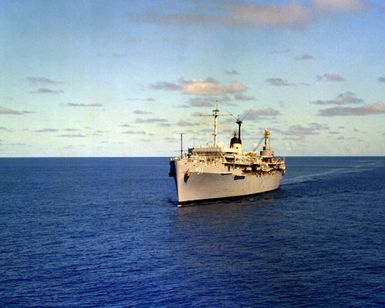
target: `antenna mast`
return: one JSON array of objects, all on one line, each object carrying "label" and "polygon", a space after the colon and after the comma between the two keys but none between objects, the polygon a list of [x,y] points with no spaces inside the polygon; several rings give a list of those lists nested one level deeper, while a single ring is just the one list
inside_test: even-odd
[{"label": "antenna mast", "polygon": [[239,143],[241,143],[241,126],[243,122],[238,118],[236,122],[238,125],[238,135]]},{"label": "antenna mast", "polygon": [[214,126],[213,141],[213,145],[216,146],[217,144],[217,132],[218,122],[219,110],[217,106],[216,105],[216,109],[213,110],[214,122]]},{"label": "antenna mast", "polygon": [[181,145],[180,152],[180,157],[183,158],[183,133],[180,133],[180,147]]},{"label": "antenna mast", "polygon": [[213,145],[214,147],[217,146],[217,141],[218,123],[218,117],[219,115],[223,115],[225,114],[220,114],[219,111],[218,107],[218,103],[216,103],[215,109],[214,109],[212,114],[201,114],[201,116],[213,116],[214,118],[214,122],[213,139]]}]

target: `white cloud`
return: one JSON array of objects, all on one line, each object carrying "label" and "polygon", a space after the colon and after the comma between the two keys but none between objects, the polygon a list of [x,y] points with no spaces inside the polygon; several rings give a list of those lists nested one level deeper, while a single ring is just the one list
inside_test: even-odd
[{"label": "white cloud", "polygon": [[285,80],[284,80],[281,78],[269,78],[266,80],[270,85],[277,86],[290,86],[291,84]]},{"label": "white cloud", "polygon": [[370,115],[385,114],[385,103],[379,103],[374,104],[361,106],[359,107],[338,107],[323,109],[319,110],[318,115],[323,116],[361,116]]},{"label": "white cloud", "polygon": [[231,11],[233,17],[238,23],[243,24],[259,26],[284,27],[286,26],[293,27],[303,26],[312,20],[312,13],[309,8],[297,2],[287,3],[289,4],[276,5],[272,4],[268,5],[260,5],[256,4],[252,5],[239,5],[232,7]]},{"label": "white cloud", "polygon": [[325,73],[324,75],[320,76],[317,77],[318,80],[337,81],[343,81],[344,79],[340,74],[334,73]]},{"label": "white cloud", "polygon": [[320,11],[322,12],[335,10],[343,12],[359,12],[363,10],[366,6],[365,1],[361,0],[313,0],[313,5],[315,9],[315,10]]},{"label": "white cloud", "polygon": [[309,135],[317,135],[321,132],[319,131],[328,130],[328,126],[326,124],[318,123],[313,122],[313,123],[308,124],[307,126],[299,125],[300,124],[290,126],[287,131],[283,131],[283,134],[286,135],[297,136],[297,137]]},{"label": "white cloud", "polygon": [[165,90],[178,91],[184,94],[190,95],[201,96],[215,96],[219,95],[241,93],[247,90],[246,86],[239,82],[234,82],[227,86],[212,78],[200,79],[193,80],[183,77],[178,80],[178,83],[166,82],[163,81],[150,85],[151,88],[159,90]]},{"label": "white cloud", "polygon": [[187,121],[181,120],[176,123],[175,124],[175,125],[183,127],[195,126],[199,125],[199,123]]},{"label": "white cloud", "polygon": [[138,115],[142,115],[151,114],[153,113],[148,111],[142,110],[134,110],[133,113]]},{"label": "white cloud", "polygon": [[255,100],[255,97],[245,95],[241,93],[237,93],[235,94],[234,95],[234,99],[238,101],[251,101]]},{"label": "white cloud", "polygon": [[39,94],[60,94],[65,92],[62,90],[57,90],[46,88],[39,88],[35,91],[30,92],[32,93]]},{"label": "white cloud", "polygon": [[280,111],[272,108],[265,108],[263,109],[251,109],[247,111],[244,112],[240,117],[241,119],[254,120],[259,119],[262,117],[275,117],[280,115]]},{"label": "white cloud", "polygon": [[246,91],[248,88],[239,82],[235,82],[227,86],[224,85],[213,79],[209,78],[204,80],[183,80],[182,91],[185,94],[203,96],[213,96],[226,94],[233,93],[238,93]]},{"label": "white cloud", "polygon": [[0,114],[13,115],[20,115],[21,113],[22,112],[15,111],[15,110],[3,107],[0,106]]},{"label": "white cloud", "polygon": [[205,13],[188,13],[170,14],[154,11],[149,12],[142,16],[136,18],[138,21],[152,23],[159,25],[170,26],[194,26],[211,27],[215,26],[234,27],[261,27],[266,29],[271,28],[285,28],[300,29],[323,18],[327,18],[335,13],[349,14],[362,12],[368,6],[364,0],[314,0],[304,4],[298,1],[293,1],[281,4],[253,4],[241,3],[233,5],[225,5],[220,9],[211,14]]},{"label": "white cloud", "polygon": [[239,72],[233,69],[231,70],[226,70],[225,73],[227,75],[239,75]]},{"label": "white cloud", "polygon": [[181,90],[181,86],[175,83],[167,82],[158,82],[149,86],[152,88],[158,90],[164,90],[179,91]]},{"label": "white cloud", "polygon": [[167,119],[157,118],[150,118],[146,119],[138,118],[135,120],[135,123],[141,124],[144,123],[150,124],[159,123],[167,123],[168,121]]},{"label": "white cloud", "polygon": [[29,76],[25,78],[25,80],[32,84],[56,84],[61,83],[60,81],[56,81],[45,77],[37,76]]},{"label": "white cloud", "polygon": [[67,106],[72,107],[101,107],[104,105],[97,103],[91,103],[87,104],[81,103],[68,103]]},{"label": "white cloud", "polygon": [[127,131],[123,131],[122,134],[137,135],[144,135],[148,134],[144,131],[133,131],[129,130]]},{"label": "white cloud", "polygon": [[295,58],[297,60],[313,60],[316,58],[312,55],[308,54],[304,54]]},{"label": "white cloud", "polygon": [[341,105],[354,104],[358,104],[363,103],[362,99],[356,97],[356,95],[352,92],[348,91],[343,93],[339,95],[334,99],[328,100],[319,100],[311,102],[312,104],[321,105]]},{"label": "white cloud", "polygon": [[33,132],[40,133],[49,133],[56,132],[60,131],[58,129],[50,128],[45,128],[41,129],[33,130]]},{"label": "white cloud", "polygon": [[59,136],[59,137],[70,138],[83,138],[87,136],[83,134],[62,134],[60,135]]}]

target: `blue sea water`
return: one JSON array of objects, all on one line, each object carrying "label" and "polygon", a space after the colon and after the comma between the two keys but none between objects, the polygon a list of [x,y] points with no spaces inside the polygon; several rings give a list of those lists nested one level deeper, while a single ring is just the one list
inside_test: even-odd
[{"label": "blue sea water", "polygon": [[82,158],[0,159],[0,306],[57,307],[98,307],[102,306],[125,307],[236,307],[243,306],[266,307],[385,307],[385,157],[288,157],[287,172],[280,190],[255,196],[177,209],[174,182],[168,175],[168,158]]}]

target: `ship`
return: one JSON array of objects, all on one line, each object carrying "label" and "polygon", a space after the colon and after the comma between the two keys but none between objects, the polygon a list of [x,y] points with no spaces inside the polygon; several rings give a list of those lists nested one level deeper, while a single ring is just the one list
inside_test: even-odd
[{"label": "ship", "polygon": [[273,151],[270,147],[270,133],[269,129],[265,128],[261,142],[264,142],[262,150],[257,154],[257,146],[254,151],[244,152],[242,147],[241,132],[242,121],[238,118],[236,122],[238,125],[238,134],[235,130],[233,137],[231,138],[229,146],[217,143],[218,117],[221,115],[217,106],[210,115],[214,117],[213,139],[213,143],[203,146],[188,148],[186,154],[183,150],[183,141],[181,133],[181,151],[180,156],[171,158],[169,176],[174,178],[176,186],[178,207],[190,204],[229,198],[234,198],[253,195],[275,190],[279,188],[282,178],[286,171],[285,160],[281,157],[275,156]]}]

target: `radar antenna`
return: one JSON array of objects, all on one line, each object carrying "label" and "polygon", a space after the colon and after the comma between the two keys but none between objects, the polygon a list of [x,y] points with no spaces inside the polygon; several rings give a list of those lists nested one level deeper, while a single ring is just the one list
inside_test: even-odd
[{"label": "radar antenna", "polygon": [[243,143],[241,141],[241,126],[243,122],[243,120],[247,117],[251,110],[250,108],[242,117],[238,114],[238,115],[236,118],[232,113],[228,113],[236,120],[236,124],[238,125],[238,137],[239,143]]}]

